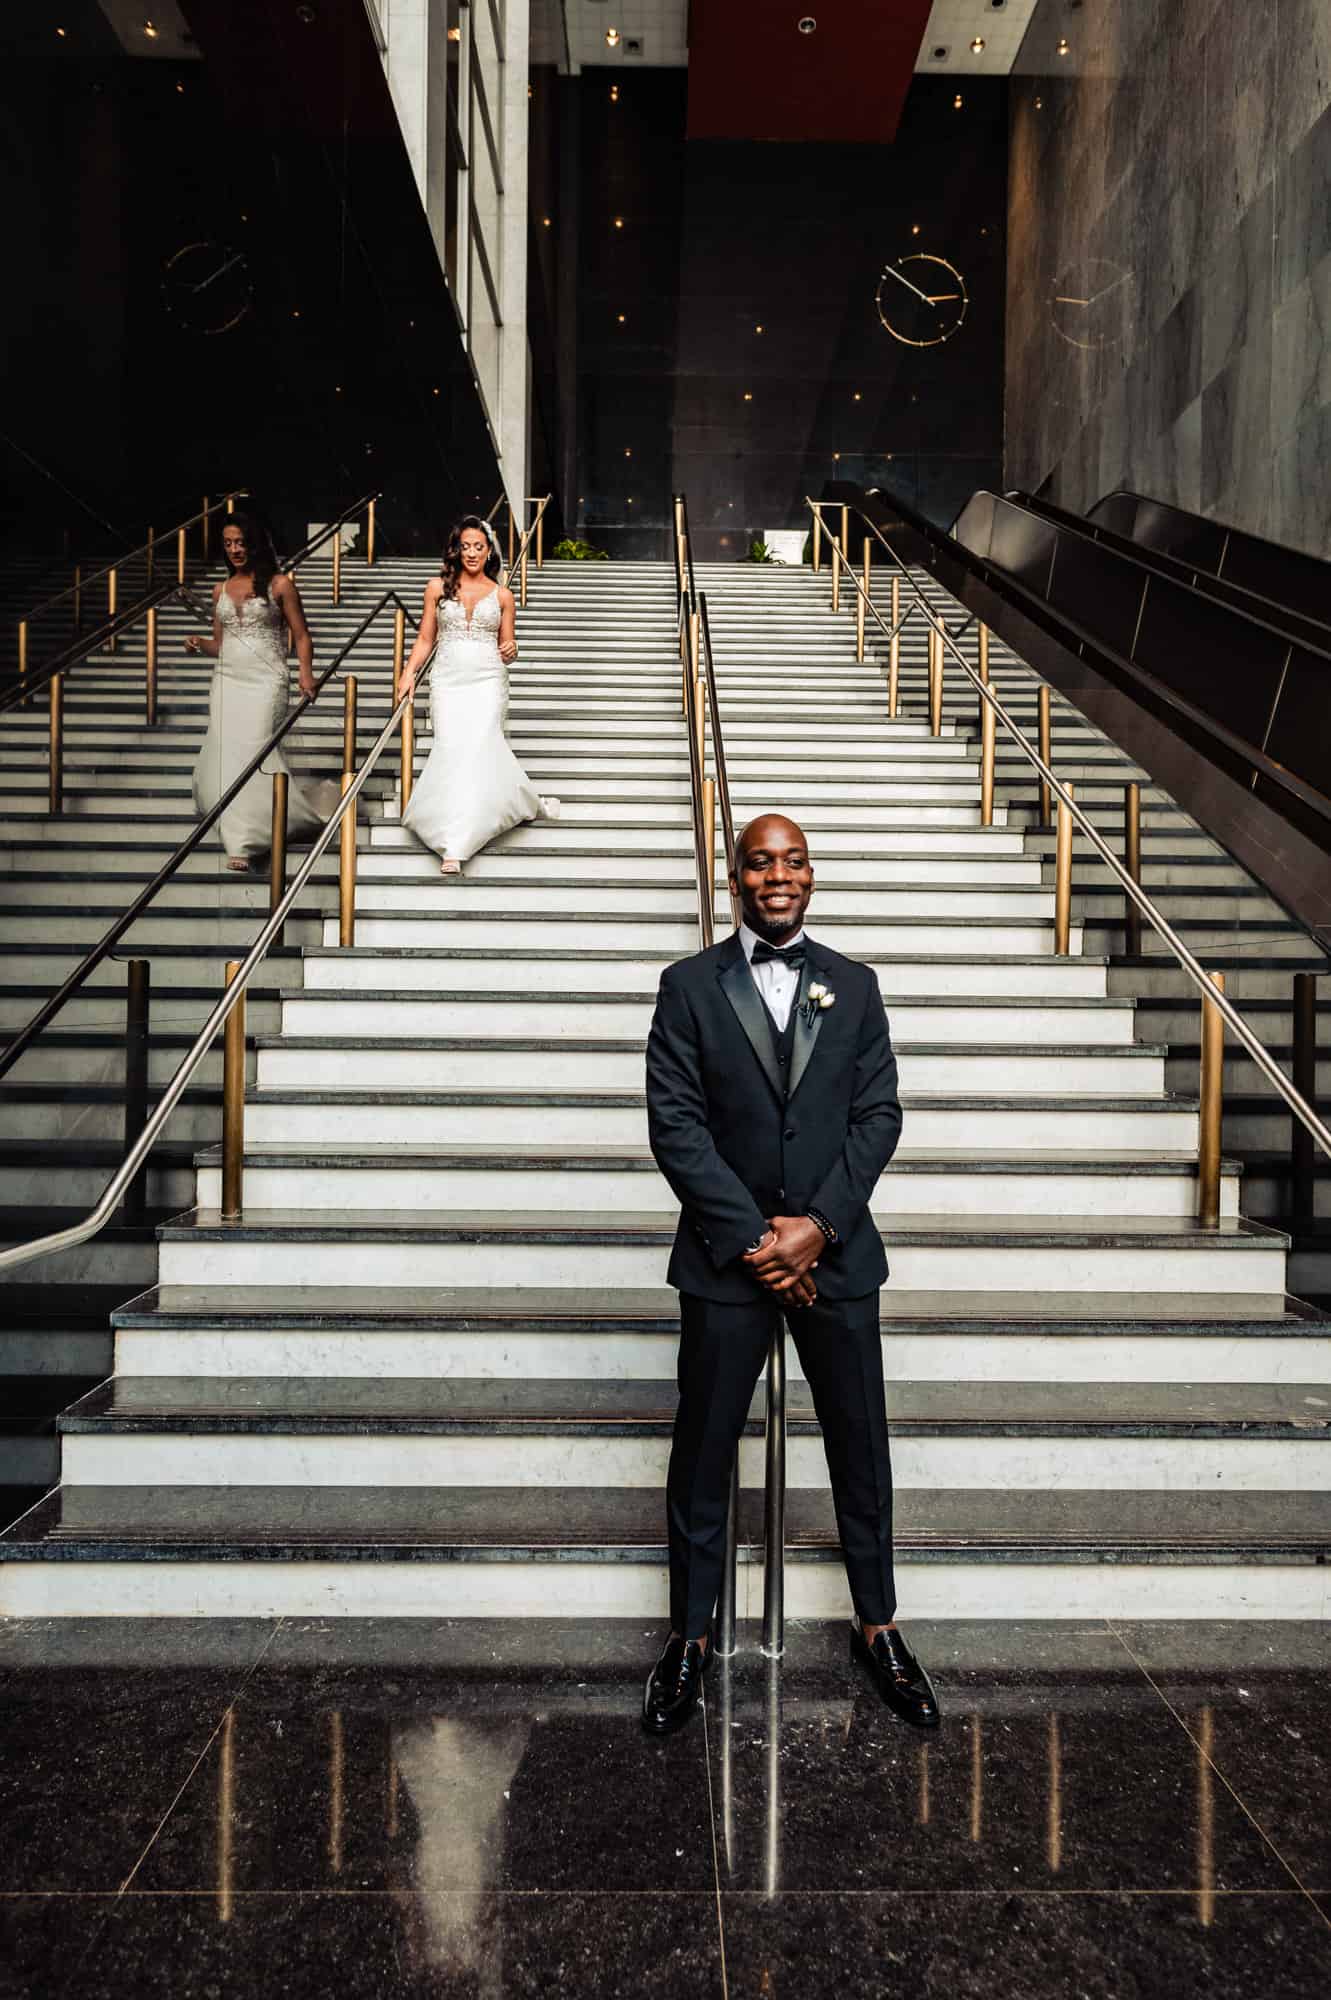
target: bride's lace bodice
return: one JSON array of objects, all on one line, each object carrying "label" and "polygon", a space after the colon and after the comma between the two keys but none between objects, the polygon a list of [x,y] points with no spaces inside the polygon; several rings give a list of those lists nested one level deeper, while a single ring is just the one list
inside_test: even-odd
[{"label": "bride's lace bodice", "polygon": [[477,674],[503,673],[498,647],[501,614],[498,589],[494,589],[477,603],[470,617],[462,603],[456,598],[441,600],[439,614],[439,651],[434,672],[436,682],[455,678],[471,679]]},{"label": "bride's lace bodice", "polygon": [[286,623],[280,608],[269,598],[248,597],[239,604],[224,587],[218,597],[217,614],[222,631],[224,650],[234,656],[247,654],[255,657],[267,668],[287,679]]}]

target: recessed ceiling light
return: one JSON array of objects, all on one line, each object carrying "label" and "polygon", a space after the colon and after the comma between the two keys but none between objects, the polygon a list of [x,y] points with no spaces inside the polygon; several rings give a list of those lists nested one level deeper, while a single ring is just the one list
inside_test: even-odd
[{"label": "recessed ceiling light", "polygon": [[151,19],[144,21],[143,28],[144,36],[150,39],[156,39],[159,35],[159,30]]},{"label": "recessed ceiling light", "polygon": [[970,45],[972,53],[977,54],[982,53],[986,45],[985,38],[981,36],[976,36],[972,41]]},{"label": "recessed ceiling light", "polygon": [[963,108],[964,100],[962,94],[958,93],[954,97],[953,104],[953,108],[959,110]]},{"label": "recessed ceiling light", "polygon": [[611,85],[610,94],[610,101],[616,104],[619,100],[619,85]]},{"label": "recessed ceiling light", "polygon": [[543,226],[547,228],[552,227],[552,220],[548,215],[543,218]]},{"label": "recessed ceiling light", "polygon": [[743,399],[747,402],[751,402],[753,399],[752,392],[744,392]]},{"label": "recessed ceiling light", "polygon": [[862,398],[861,392],[853,392],[853,400],[859,402]]},{"label": "recessed ceiling light", "polygon": [[624,225],[623,218],[618,216],[613,219],[613,226],[617,229],[622,229]]},{"label": "recessed ceiling light", "polygon": [[816,17],[806,16],[800,18],[797,24],[800,34],[810,35],[816,31],[817,25]]},{"label": "recessed ceiling light", "polygon": [[913,236],[918,236],[920,233],[921,226],[917,223],[912,225],[911,232]]},{"label": "recessed ceiling light", "polygon": [[765,328],[762,323],[757,323],[754,328],[755,334],[760,335],[764,334]]},{"label": "recessed ceiling light", "polygon": [[460,26],[450,26],[447,32],[447,40],[453,43],[460,43],[461,39],[461,30]]},{"label": "recessed ceiling light", "polygon": [[834,462],[839,462],[841,456],[839,452],[834,452],[832,455]]},{"label": "recessed ceiling light", "polygon": [[624,448],[624,456],[627,458],[631,458],[632,454],[631,448]]},{"label": "recessed ceiling light", "polygon": [[1043,101],[1042,97],[1037,95],[1034,100],[1034,107],[1037,111],[1043,109]]},{"label": "recessed ceiling light", "polygon": [[620,30],[616,27],[610,27],[605,32],[605,42],[608,47],[614,48],[619,45],[621,38]]},{"label": "recessed ceiling light", "polygon": [[617,315],[618,323],[622,325],[626,323],[626,316],[623,312]]},{"label": "recessed ceiling light", "polygon": [[59,38],[66,38],[67,32],[64,27],[57,27],[55,31]]},{"label": "recessed ceiling light", "polygon": [[1070,43],[1066,37],[1061,37],[1056,45],[1056,53],[1060,56],[1067,56],[1070,52]]}]

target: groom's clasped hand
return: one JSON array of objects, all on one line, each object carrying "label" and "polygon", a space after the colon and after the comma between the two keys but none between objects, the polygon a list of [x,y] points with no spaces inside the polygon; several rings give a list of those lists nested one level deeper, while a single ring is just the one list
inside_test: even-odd
[{"label": "groom's clasped hand", "polygon": [[755,1249],[745,1254],[743,1261],[760,1284],[787,1302],[802,1306],[811,1304],[818,1295],[813,1275],[826,1240],[823,1231],[807,1216],[778,1216],[768,1218],[768,1232]]}]

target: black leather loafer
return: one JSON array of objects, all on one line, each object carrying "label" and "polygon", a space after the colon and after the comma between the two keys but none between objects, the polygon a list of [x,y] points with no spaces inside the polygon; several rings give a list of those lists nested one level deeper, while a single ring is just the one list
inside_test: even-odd
[{"label": "black leather loafer", "polygon": [[940,1710],[935,1692],[927,1674],[914,1657],[900,1632],[895,1629],[883,1629],[877,1634],[871,1647],[865,1638],[861,1627],[857,1621],[851,1628],[851,1658],[868,1672],[883,1702],[901,1719],[912,1726],[924,1730],[938,1728],[940,1721]]},{"label": "black leather loafer", "polygon": [[642,1717],[644,1729],[655,1735],[667,1735],[681,1728],[689,1719],[699,1702],[710,1645],[671,1636],[646,1683]]}]

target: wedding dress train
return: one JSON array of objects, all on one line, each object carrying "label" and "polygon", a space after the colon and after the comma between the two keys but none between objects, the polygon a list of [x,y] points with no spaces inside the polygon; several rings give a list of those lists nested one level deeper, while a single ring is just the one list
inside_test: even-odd
[{"label": "wedding dress train", "polygon": [[[210,686],[208,728],[191,778],[195,811],[205,815],[281,724],[288,708],[289,686],[285,619],[272,598],[246,598],[240,605],[224,587],[216,605],[223,640]],[[340,790],[336,782],[303,782],[293,775],[279,745],[221,814],[219,827],[223,848],[230,859],[268,853],[271,843],[272,775],[283,772],[288,776],[288,837],[296,841],[314,835],[336,806]]]},{"label": "wedding dress train", "polygon": [[441,601],[438,613],[439,641],[431,676],[432,749],[403,816],[403,824],[441,857],[464,863],[503,831],[541,816],[558,817],[559,801],[539,795],[506,742],[508,675],[499,651],[500,604],[497,588],[480,601],[470,617],[457,598]]}]

